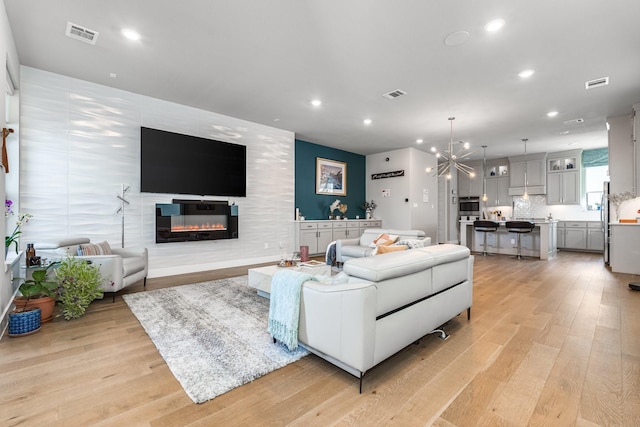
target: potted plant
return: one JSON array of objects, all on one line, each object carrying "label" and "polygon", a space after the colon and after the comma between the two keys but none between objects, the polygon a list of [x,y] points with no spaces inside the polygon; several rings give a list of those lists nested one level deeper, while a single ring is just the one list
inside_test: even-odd
[{"label": "potted plant", "polygon": [[[15,245],[16,255],[18,252],[18,241],[19,237],[22,232],[20,229],[21,226],[29,222],[29,220],[33,218],[33,214],[23,213],[18,213],[18,217],[16,221],[14,229],[10,236],[5,236],[5,259],[11,245]],[[5,218],[14,214],[12,210],[13,201],[5,199]]]},{"label": "potted plant", "polygon": [[58,298],[62,305],[62,314],[66,320],[77,318],[83,315],[91,302],[95,299],[103,296],[103,291],[100,286],[102,281],[101,275],[98,267],[83,259],[72,257],[67,257],[60,262],[56,269],[56,279],[58,286]]},{"label": "potted plant", "polygon": [[14,303],[17,309],[25,309],[29,307],[39,307],[41,310],[41,322],[43,323],[52,320],[56,301],[58,294],[58,283],[47,278],[49,268],[56,264],[56,262],[43,269],[39,269],[32,272],[32,278],[24,281],[19,288],[21,295],[14,298]]}]

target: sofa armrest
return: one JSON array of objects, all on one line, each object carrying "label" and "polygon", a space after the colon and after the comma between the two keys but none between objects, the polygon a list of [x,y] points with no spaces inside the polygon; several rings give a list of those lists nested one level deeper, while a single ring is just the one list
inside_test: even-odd
[{"label": "sofa armrest", "polygon": [[363,372],[373,366],[375,339],[375,329],[376,317],[375,313],[377,289],[375,285],[370,283],[350,283],[335,285],[309,281],[302,286],[299,328],[299,341],[310,348],[338,361],[356,371]]},{"label": "sofa armrest", "polygon": [[360,245],[360,238],[355,238],[351,239],[342,239],[336,240],[336,261],[340,263],[344,262],[341,251],[342,251],[342,246],[347,245],[353,245],[357,246]]},{"label": "sofa armrest", "polygon": [[148,248],[129,249],[131,248],[111,248],[112,253],[124,257],[138,257],[142,256],[143,257],[148,258]]}]

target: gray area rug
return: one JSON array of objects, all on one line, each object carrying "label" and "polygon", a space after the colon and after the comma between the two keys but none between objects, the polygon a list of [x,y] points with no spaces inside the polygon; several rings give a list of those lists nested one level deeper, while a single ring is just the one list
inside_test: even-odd
[{"label": "gray area rug", "polygon": [[258,296],[255,290],[247,286],[247,276],[123,295],[124,299],[158,349],[168,366],[187,394],[196,403],[202,403],[228,391],[297,360],[309,353],[301,347],[292,352],[280,343],[274,344],[267,330],[269,307],[269,300]]}]

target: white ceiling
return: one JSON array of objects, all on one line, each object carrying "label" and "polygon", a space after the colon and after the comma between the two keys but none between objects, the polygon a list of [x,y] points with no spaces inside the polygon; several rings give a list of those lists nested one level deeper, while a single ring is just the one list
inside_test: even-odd
[{"label": "white ceiling", "polygon": [[[4,0],[21,64],[113,87],[293,131],[298,139],[362,154],[368,154],[413,146],[426,151],[434,144],[444,150],[450,138],[449,116],[455,116],[453,139],[468,141],[475,150],[486,143],[488,158],[524,153],[521,138],[528,138],[528,153],[607,146],[606,118],[632,113],[632,104],[640,102],[640,0],[395,0],[187,0]],[[65,36],[67,21],[100,32],[95,47]],[[468,31],[470,37],[460,46],[448,47],[443,43],[448,34],[458,31]],[[585,81],[610,76],[610,85],[585,91]],[[488,33],[483,26],[494,18],[503,18],[507,24],[498,32]],[[141,32],[141,41],[130,42],[119,33],[126,26]],[[381,95],[398,88],[408,94],[390,101]],[[517,74],[530,67],[536,73],[524,81]],[[581,125],[563,125],[563,121],[584,118]],[[317,97],[324,103],[317,109],[309,104]],[[560,112],[554,119],[545,115],[551,110]],[[362,123],[366,117],[374,121],[369,127]],[[470,158],[482,158],[481,149]],[[417,146],[418,137],[426,142]]]}]

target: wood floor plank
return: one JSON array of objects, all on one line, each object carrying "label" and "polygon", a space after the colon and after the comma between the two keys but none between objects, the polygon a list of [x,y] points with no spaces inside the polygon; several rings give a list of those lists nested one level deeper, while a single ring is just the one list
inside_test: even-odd
[{"label": "wood floor plank", "polygon": [[[611,273],[598,254],[563,252],[548,261],[530,259],[516,260],[508,256],[476,257],[474,269],[474,295],[471,321],[460,315],[445,326],[451,337],[445,342],[431,335],[406,348],[368,372],[364,379],[363,395],[358,393],[358,380],[313,354],[201,405],[192,403],[130,310],[120,296],[92,303],[86,316],[69,322],[58,318],[44,326],[38,334],[20,338],[1,337],[0,344],[0,426],[48,425],[53,426],[120,426],[301,425],[432,425],[445,427],[542,425],[553,426],[640,426],[640,293],[628,290],[630,275]],[[146,287],[150,290],[248,274],[246,266],[149,280]],[[141,282],[124,292],[145,292]]]}]

